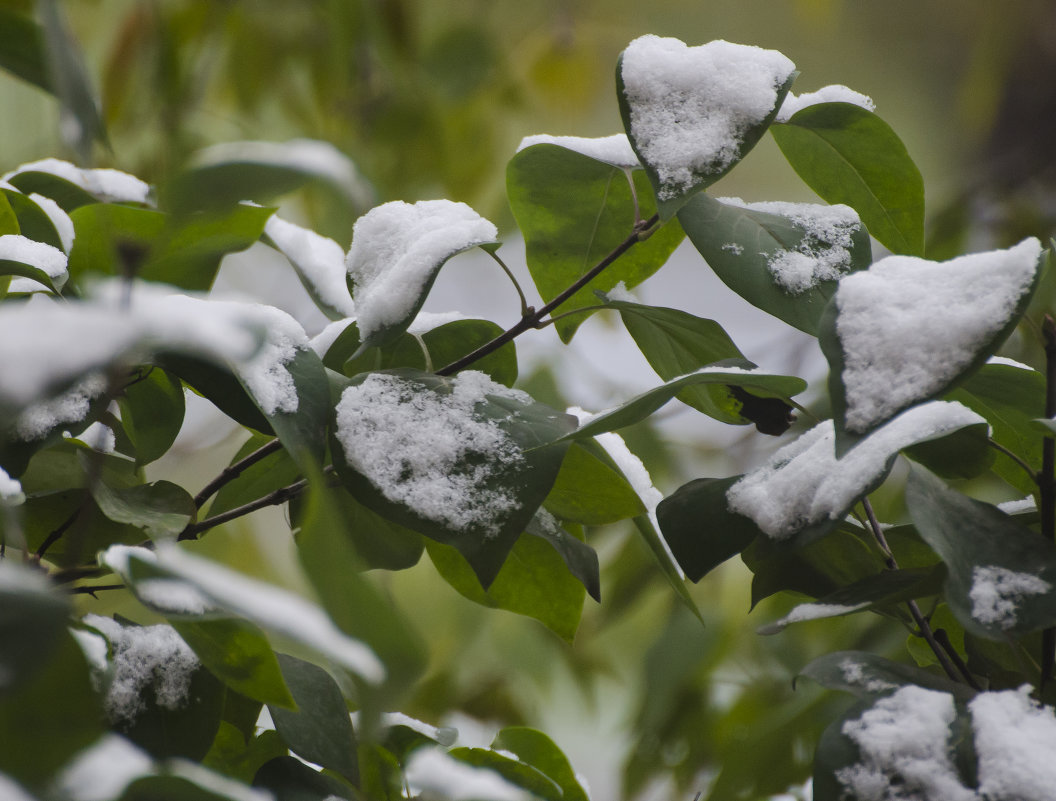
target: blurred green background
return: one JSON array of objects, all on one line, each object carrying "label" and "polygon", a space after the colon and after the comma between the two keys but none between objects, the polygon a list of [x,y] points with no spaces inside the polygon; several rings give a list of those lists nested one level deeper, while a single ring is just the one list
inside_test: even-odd
[{"label": "blurred green background", "polygon": [[[1051,134],[1056,117],[1056,3],[1039,0],[887,0],[881,3],[838,0],[516,0],[73,0],[56,4],[83,55],[110,143],[83,149],[63,139],[58,103],[38,88],[0,70],[0,172],[48,156],[122,169],[150,181],[164,180],[201,147],[221,142],[309,137],[331,142],[354,161],[381,201],[443,197],[466,202],[510,232],[513,222],[504,197],[504,166],[525,134],[601,136],[621,130],[612,79],[617,56],[630,40],[644,33],[676,36],[693,45],[719,38],[781,50],[799,67],[798,93],[841,82],[874,98],[879,113],[900,134],[925,177],[934,257],[1008,244],[1029,233],[1048,238],[1056,215]],[[771,638],[757,637],[754,628],[780,614],[794,599],[770,599],[748,617],[747,570],[728,564],[693,590],[709,624],[703,629],[678,605],[639,540],[620,528],[589,533],[603,559],[603,604],[589,606],[572,648],[530,620],[475,606],[455,595],[427,564],[379,578],[430,641],[431,670],[408,712],[430,722],[455,724],[470,745],[500,724],[527,723],[547,730],[586,776],[596,797],[686,798],[709,786],[717,798],[765,798],[809,776],[813,742],[844,701],[805,685],[793,692],[790,679],[811,657],[839,647],[903,651],[904,633],[863,616],[808,623]],[[258,574],[300,589],[280,510],[218,529],[198,547]],[[718,190],[749,199],[812,200],[768,137]],[[346,244],[358,212],[311,188],[288,200],[292,213]],[[641,426],[627,435],[663,489],[685,481],[662,435]],[[192,483],[228,460],[239,442],[223,437],[181,463],[160,466]],[[124,607],[119,593],[81,602],[97,614]],[[557,392],[544,369],[530,378],[542,400]],[[0,0],[4,13],[34,13],[32,1]]]}]

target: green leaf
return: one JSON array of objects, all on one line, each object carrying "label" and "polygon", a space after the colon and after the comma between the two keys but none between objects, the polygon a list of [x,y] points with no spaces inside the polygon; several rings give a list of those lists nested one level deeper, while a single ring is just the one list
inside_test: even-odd
[{"label": "green leaf", "polygon": [[62,250],[63,242],[54,224],[40,205],[26,195],[8,188],[0,189],[18,220],[18,228],[17,232],[33,240],[45,243]]},{"label": "green leaf", "polygon": [[912,518],[922,536],[947,565],[946,599],[951,610],[968,632],[991,639],[1005,639],[1056,624],[1056,547],[1038,534],[1016,522],[992,505],[971,499],[949,488],[925,470],[914,467],[907,482],[906,502]]},{"label": "green leaf", "polygon": [[573,443],[567,451],[555,481],[544,503],[546,509],[560,519],[586,525],[602,525],[637,516],[646,511],[642,501],[605,451],[595,441],[584,439]]},{"label": "green leaf", "polygon": [[169,450],[183,425],[185,410],[184,389],[179,379],[160,368],[153,368],[126,387],[118,399],[123,427],[134,446],[137,465],[148,464],[158,459]]},{"label": "green leaf", "polygon": [[0,191],[0,235],[21,234],[21,229],[17,215],[10,202],[7,196],[8,194],[19,195],[8,188]]},{"label": "green leaf", "polygon": [[344,515],[344,507],[334,503],[334,493],[326,492],[316,472],[311,471],[307,504],[296,540],[300,562],[327,612],[338,627],[349,636],[367,643],[384,663],[386,671],[385,684],[367,694],[363,702],[367,706],[393,701],[418,679],[426,667],[425,648],[416,631],[389,599],[360,573],[362,566],[349,532],[350,522]]},{"label": "green leaf", "polygon": [[536,768],[518,760],[489,749],[460,747],[449,750],[448,756],[467,765],[496,773],[508,782],[527,791],[537,798],[547,801],[563,801],[564,796],[561,788],[551,779]]},{"label": "green leaf", "polygon": [[574,771],[566,756],[549,737],[537,730],[526,727],[508,727],[499,731],[490,747],[514,753],[522,762],[535,768],[552,780],[560,787],[563,801],[588,801],[588,796],[578,781]]},{"label": "green leaf", "polygon": [[217,736],[210,751],[202,760],[202,766],[231,777],[246,784],[250,784],[263,764],[277,757],[287,757],[289,749],[276,730],[265,730],[258,736],[250,736],[248,742],[243,733],[226,721],[221,721]]},{"label": "green leaf", "polygon": [[440,575],[463,596],[483,606],[502,609],[536,619],[568,642],[573,641],[580,620],[585,594],[584,585],[570,573],[563,559],[549,542],[537,536],[520,536],[514,545],[494,580],[484,589],[473,568],[455,548],[432,541],[425,543],[429,556]]},{"label": "green leaf", "polygon": [[799,675],[810,678],[826,688],[850,693],[861,698],[875,698],[901,686],[913,685],[932,690],[949,693],[962,700],[970,700],[976,693],[966,685],[952,681],[942,676],[907,664],[895,662],[870,652],[856,651],[841,651],[827,654],[815,659],[802,669]]},{"label": "green leaf", "polygon": [[29,278],[41,284],[54,294],[58,294],[59,290],[51,277],[43,270],[38,267],[15,260],[5,259],[0,259],[0,276],[21,276]]},{"label": "green leaf", "polygon": [[649,515],[639,515],[633,519],[634,524],[652,552],[662,572],[682,603],[703,625],[704,619],[686,585],[684,576],[680,573],[680,569],[669,552],[657,529]]},{"label": "green leaf", "polygon": [[193,498],[181,487],[171,482],[163,480],[127,488],[113,488],[98,480],[90,485],[92,496],[101,511],[114,522],[135,526],[152,539],[175,538],[197,516]]},{"label": "green leaf", "polygon": [[873,609],[879,606],[939,594],[945,571],[941,568],[931,570],[919,569],[887,570],[865,578],[825,596],[815,602],[797,605],[789,614],[774,622],[757,628],[757,633],[767,635],[779,633],[792,623],[846,615]]},{"label": "green leaf", "polygon": [[153,358],[154,363],[180,379],[191,389],[211,402],[222,412],[240,424],[266,435],[274,435],[274,431],[268,419],[250,397],[248,393],[230,369],[194,355],[171,352],[161,352]]},{"label": "green leaf", "polygon": [[[706,126],[713,125],[730,131],[736,143],[733,157],[724,159],[719,153],[711,163],[687,165],[691,171],[688,180],[665,179],[659,172],[660,165],[644,156],[648,142],[638,141],[632,122],[632,109],[624,79],[624,53],[620,54],[616,69],[617,97],[624,128],[635,152],[644,165],[656,197],[660,199],[657,207],[663,221],[672,218],[689,198],[717,181],[735,167],[759,141],[774,119],[798,73],[793,70],[780,86],[776,87],[775,105],[761,118],[747,118],[724,107],[724,98],[708,96],[707,91],[676,93],[676,89],[670,89],[671,98],[665,98],[665,113],[671,115],[670,135],[679,137],[681,143],[694,132],[689,126],[700,119],[699,139],[715,136]],[[744,65],[736,65],[730,70],[742,69],[742,74],[730,80],[743,80]],[[685,112],[680,111],[678,104],[686,106]],[[722,80],[716,74],[711,81]],[[649,110],[637,109],[638,115]],[[684,115],[688,122],[678,118]]]},{"label": "green leaf", "polygon": [[[293,460],[302,470],[306,470],[308,464],[322,465],[326,449],[326,431],[331,412],[329,381],[321,360],[310,348],[296,350],[295,357],[283,365],[292,378],[297,395],[298,404],[295,412],[276,411],[269,415],[265,414],[273,430]],[[253,397],[250,386],[242,382],[247,394]]]},{"label": "green leaf", "polygon": [[[55,198],[70,214],[77,235],[70,252],[68,268],[71,279],[79,284],[89,275],[113,275],[138,274],[164,232],[167,224],[167,216],[155,210],[119,204],[98,203],[90,194],[87,200],[71,208],[60,199]],[[32,173],[21,173],[13,178],[17,180]],[[56,181],[63,179],[48,175]]]},{"label": "green leaf", "polygon": [[296,703],[296,710],[279,707],[269,707],[276,728],[291,750],[306,760],[336,771],[354,784],[358,784],[359,774],[356,737],[341,691],[332,677],[323,669],[309,662],[284,654],[277,654],[285,681]]},{"label": "green leaf", "polygon": [[657,516],[663,536],[681,567],[691,581],[697,582],[718,565],[746,549],[761,534],[758,528],[750,519],[728,511],[725,492],[742,477],[740,475],[722,479],[699,478],[684,485],[662,501],[657,508]]},{"label": "green leaf", "polygon": [[923,465],[935,473],[948,478],[971,478],[979,475],[988,469],[995,460],[995,451],[989,446],[990,432],[988,423],[980,423],[962,428],[936,440],[926,441],[906,448],[903,453],[909,458]]},{"label": "green leaf", "polygon": [[[789,255],[802,256],[806,254],[837,253],[832,246],[838,244],[821,241],[812,231],[812,227],[787,215],[745,208],[734,204],[721,202],[701,193],[692,198],[679,211],[678,218],[691,241],[719,278],[746,301],[808,334],[816,335],[823,310],[836,289],[838,280],[810,279],[809,285],[794,292],[780,284],[774,267]],[[844,274],[868,268],[872,260],[869,236],[864,227],[859,226],[851,231],[841,227],[838,232],[850,236],[850,248],[844,247],[846,262],[838,269]]]},{"label": "green leaf", "polygon": [[[1043,375],[1036,371],[1003,364],[986,364],[944,397],[949,400],[960,402],[985,418],[992,428],[992,439],[1019,456],[1035,469],[1040,469],[1042,446],[1036,431],[1031,425],[1031,420],[1040,416],[1044,410],[1045,384]],[[1021,466],[1004,456],[998,456],[992,469],[1007,482],[1026,494],[1034,492],[1037,485]]]},{"label": "green leaf", "polygon": [[924,255],[924,189],[922,176],[899,138],[886,123],[872,112],[848,103],[821,103],[801,109],[786,123],[774,124],[770,129],[783,154],[800,177],[825,201],[832,204],[843,203],[855,209],[873,237],[895,254]]},{"label": "green leaf", "polygon": [[334,801],[334,799],[350,799],[354,797],[349,787],[334,777],[319,772],[293,757],[283,755],[272,759],[260,767],[253,779],[252,785],[271,792],[278,801]]},{"label": "green leaf", "polygon": [[55,591],[41,573],[11,561],[5,561],[0,564],[0,673],[4,678],[4,691],[9,693],[42,669],[45,662],[58,647],[71,608],[68,598]]},{"label": "green leaf", "polygon": [[[805,381],[797,377],[751,372],[756,368],[749,362],[736,359],[736,364],[715,364],[694,373],[680,377],[640,394],[612,410],[596,416],[570,434],[566,435],[566,439],[582,439],[628,426],[645,419],[686,388],[705,385],[716,385],[724,387],[742,388],[755,397],[785,399],[804,391],[807,385]],[[743,419],[741,424],[748,424],[751,420]]]},{"label": "green leaf", "polygon": [[[511,208],[526,241],[526,260],[536,288],[545,303],[554,299],[632,235],[637,219],[647,219],[657,210],[644,172],[625,170],[554,144],[540,144],[526,148],[514,156],[507,166],[507,192]],[[567,300],[558,311],[563,312],[597,305],[591,290],[612,290],[621,280],[628,289],[639,284],[663,265],[685,235],[675,222],[656,229],[647,239],[638,242],[594,280]],[[554,325],[564,343],[570,341],[579,325],[587,318],[581,314],[559,319]]]},{"label": "green leaf", "polygon": [[[17,173],[9,178],[7,182],[26,195],[39,194],[54,200],[67,214],[83,206],[99,203],[99,199],[78,185],[50,172],[34,170],[25,170]],[[59,248],[59,244],[52,243]]]},{"label": "green leaf", "polygon": [[0,7],[0,67],[33,85],[50,92],[52,85],[44,50],[43,35],[40,25],[30,17],[19,13],[13,9]]},{"label": "green leaf", "polygon": [[[0,751],[0,772],[28,785],[43,784],[72,756],[103,733],[103,716],[98,697],[93,688],[84,654],[69,632],[61,631],[52,641],[47,660],[13,692],[0,693],[0,739],[5,745]],[[17,643],[4,643],[3,652],[20,647]]]},{"label": "green leaf", "polygon": [[94,140],[107,145],[105,126],[76,41],[71,36],[57,0],[38,0],[37,7],[42,21],[44,52],[49,71],[51,90],[60,101],[61,113],[61,128],[67,143],[75,147],[85,160],[90,156]]},{"label": "green leaf", "polygon": [[[346,453],[340,429],[331,445],[335,469],[344,486],[361,502],[384,517],[458,549],[467,558],[485,589],[494,579],[511,548],[552,487],[569,443],[557,441],[573,427],[574,418],[526,398],[488,394],[466,414],[452,410],[449,423],[465,417],[464,426],[501,432],[512,458],[501,451],[453,450],[450,458],[441,450],[439,457],[429,454],[425,463],[417,440],[386,439],[389,459],[401,459],[409,474],[400,483],[400,496],[414,498],[437,481],[451,493],[458,494],[463,483],[448,478],[473,473],[473,496],[460,496],[457,516],[430,508],[424,515],[409,501],[391,499],[354,465]],[[401,423],[411,427],[424,421],[422,409],[446,410],[460,377],[446,378],[409,369],[359,375],[349,381],[341,400],[358,397],[356,388],[380,374],[397,379],[402,395],[397,407]],[[374,449],[366,453],[374,469],[387,467]],[[360,441],[345,434],[344,440]],[[384,412],[392,416],[393,407]]]},{"label": "green leaf", "polygon": [[600,572],[598,556],[595,550],[585,542],[581,526],[562,526],[546,509],[540,509],[529,523],[523,536],[532,536],[540,538],[551,545],[565,564],[572,576],[580,582],[594,600],[600,602]]}]

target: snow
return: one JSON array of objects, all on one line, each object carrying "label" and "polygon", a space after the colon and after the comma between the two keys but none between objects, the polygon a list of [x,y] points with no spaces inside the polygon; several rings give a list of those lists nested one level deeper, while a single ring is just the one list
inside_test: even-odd
[{"label": "snow", "polygon": [[439,313],[419,312],[407,329],[407,333],[414,335],[421,335],[441,326],[449,323],[467,319],[464,315],[459,312],[445,312]]},{"label": "snow", "polygon": [[24,164],[2,176],[0,180],[7,181],[19,173],[32,171],[52,174],[76,185],[105,202],[131,202],[145,204],[150,202],[150,188],[148,184],[129,174],[113,169],[81,169],[66,161],[52,158]]},{"label": "snow", "polygon": [[395,375],[374,373],[357,385],[346,388],[336,408],[337,436],[349,464],[366,477],[388,500],[405,505],[424,518],[458,530],[481,529],[487,537],[499,533],[502,517],[519,506],[516,496],[505,489],[484,486],[523,462],[522,451],[492,419],[474,417],[474,408],[492,394],[527,405],[529,396],[491,381],[485,374],[466,370],[450,380],[451,394],[441,394]]},{"label": "snow", "polygon": [[92,373],[79,381],[70,389],[58,396],[41,401],[24,409],[13,422],[12,432],[15,437],[23,441],[31,441],[41,439],[57,426],[82,422],[90,411],[91,402],[106,390],[106,380],[102,373]]},{"label": "snow", "polygon": [[1037,510],[1037,503],[1033,496],[1028,496],[1026,498],[1008,501],[997,504],[998,509],[1009,515],[1014,515]]},{"label": "snow", "polygon": [[976,793],[963,786],[955,770],[948,741],[949,727],[957,715],[952,695],[909,685],[878,701],[859,718],[844,722],[842,733],[858,745],[862,762],[836,770],[836,777],[853,797],[862,801],[880,801],[900,799],[923,801],[977,801]]},{"label": "snow", "polygon": [[987,566],[974,566],[972,574],[972,585],[969,595],[972,602],[972,618],[977,621],[986,625],[996,625],[1003,629],[1011,629],[1017,625],[1017,604],[1024,596],[1042,594],[1051,589],[1051,584],[1032,574],[1018,572],[994,565]]},{"label": "snow", "polygon": [[37,268],[49,276],[56,287],[61,288],[68,276],[66,254],[51,245],[33,240],[19,234],[8,234],[0,236],[0,260],[9,260]]},{"label": "snow", "polygon": [[18,480],[13,478],[0,466],[0,506],[12,506],[21,504],[25,499],[21,484]]},{"label": "snow", "polygon": [[337,339],[351,323],[356,321],[350,317],[349,319],[334,321],[326,325],[326,327],[312,338],[309,343],[309,347],[322,359],[326,354]]},{"label": "snow", "polygon": [[[70,632],[81,649],[91,669],[93,680],[97,679],[108,671],[108,662],[109,644],[106,638],[96,632],[85,629],[71,628]],[[101,689],[97,685],[96,689]]]},{"label": "snow", "polygon": [[1030,697],[1031,687],[1025,686],[1017,690],[979,693],[969,704],[975,738],[974,742],[979,761],[979,794],[991,801],[1010,801],[1024,799],[1052,801],[1056,796],[1056,720],[1052,707],[1037,705]]},{"label": "snow", "polygon": [[921,441],[943,435],[968,425],[985,423],[985,419],[958,403],[935,401],[909,409],[874,432],[837,461],[834,451],[834,428],[831,420],[821,423],[778,451],[761,467],[748,473],[727,491],[727,500],[730,511],[750,518],[773,539],[786,539],[804,528],[841,515],[886,472],[888,460],[902,449]]},{"label": "snow", "polygon": [[787,123],[793,115],[804,108],[821,103],[833,103],[837,102],[853,104],[871,112],[875,110],[875,104],[871,98],[844,85],[835,84],[826,86],[816,91],[802,94],[798,96],[789,92],[775,118],[775,122],[782,123]]},{"label": "snow", "polygon": [[216,611],[216,607],[196,588],[178,580],[163,578],[140,579],[135,586],[135,595],[144,603],[165,614],[202,615]]},{"label": "snow", "polygon": [[1035,369],[1028,365],[1010,358],[996,355],[988,358],[987,364],[1001,365],[1014,367],[1021,369],[1033,371]]},{"label": "snow", "polygon": [[0,798],[4,801],[37,801],[24,788],[7,775],[0,773]]},{"label": "snow", "polygon": [[477,768],[456,760],[440,748],[422,748],[413,752],[406,765],[404,777],[413,797],[420,795],[439,801],[472,801],[485,798],[491,801],[527,801],[533,796],[509,783],[496,772],[483,768]]},{"label": "snow", "polygon": [[28,198],[38,205],[47,215],[59,236],[62,248],[67,254],[71,252],[75,236],[75,230],[72,220],[68,214],[52,199],[37,193],[31,193]]},{"label": "snow", "polygon": [[657,172],[660,183],[659,198],[666,201],[692,188],[696,174],[721,172],[733,164],[747,130],[763,122],[777,104],[777,91],[796,69],[794,63],[779,52],[717,40],[698,47],[688,47],[678,39],[646,35],[632,41],[623,53],[621,74],[629,110],[631,135],[639,155]]},{"label": "snow", "polygon": [[104,700],[107,717],[114,723],[131,723],[145,708],[144,693],[153,686],[153,697],[159,708],[175,710],[187,705],[192,674],[201,666],[198,658],[171,626],[162,624],[150,626],[123,626],[110,618],[89,614],[83,618],[84,623],[102,633],[109,641],[112,649],[113,675]]},{"label": "snow", "polygon": [[869,692],[882,692],[894,689],[899,685],[877,678],[869,678],[862,663],[849,658],[841,662],[839,666],[843,674],[844,680],[850,684],[859,686]]},{"label": "snow", "polygon": [[345,252],[338,243],[309,229],[291,223],[273,214],[265,225],[264,232],[311,286],[322,301],[346,317],[355,316],[355,306],[347,285],[345,266]]},{"label": "snow", "polygon": [[126,787],[137,779],[155,773],[154,761],[145,752],[124,738],[114,733],[106,733],[87,748],[76,754],[54,780],[53,787],[61,797],[71,801],[110,801],[121,796]]},{"label": "snow", "polygon": [[[113,454],[116,448],[116,435],[110,427],[101,422],[96,421],[87,426],[84,431],[77,435],[76,439],[93,449],[102,453]],[[63,432],[64,437],[72,438],[69,432]]]},{"label": "snow", "polygon": [[324,141],[302,138],[295,138],[284,143],[261,141],[242,141],[219,143],[203,149],[195,154],[192,163],[199,167],[228,163],[253,163],[295,170],[307,174],[321,177],[343,189],[346,195],[358,205],[367,205],[372,191],[361,176],[352,161],[333,145]]},{"label": "snow", "polygon": [[612,289],[605,293],[609,301],[625,302],[634,303],[639,303],[639,301],[627,288],[624,281],[620,280]]},{"label": "snow", "polygon": [[441,199],[410,204],[395,200],[376,207],[359,219],[354,226],[352,244],[347,255],[346,268],[353,280],[360,336],[365,341],[385,327],[398,324],[412,313],[435,272],[447,258],[470,247],[496,241],[497,228],[465,204]]},{"label": "snow", "polygon": [[[842,204],[832,205],[803,203],[771,202],[746,203],[739,198],[718,198],[719,202],[752,211],[785,217],[803,231],[803,237],[793,250],[778,249],[768,257],[767,265],[776,283],[789,294],[800,294],[816,286],[820,281],[838,281],[851,266],[851,249],[853,245],[853,235],[861,229],[861,221],[854,209]],[[740,256],[740,245],[722,247]]]},{"label": "snow", "polygon": [[44,299],[10,308],[0,319],[0,403],[26,407],[57,387],[114,362],[144,359],[157,349],[191,351],[203,357],[228,363],[239,375],[266,414],[296,411],[298,403],[293,379],[284,365],[309,343],[303,329],[292,317],[273,307],[233,301],[222,301],[175,294],[161,284],[135,283],[129,308],[123,308],[124,283],[115,279],[97,284],[88,300],[60,304]]},{"label": "snow", "polygon": [[1042,247],[1037,239],[1029,238],[1009,249],[964,256],[945,262],[933,262],[914,257],[892,255],[873,264],[870,269],[844,277],[835,296],[838,309],[836,328],[845,362],[841,377],[846,393],[846,428],[854,433],[864,431],[912,403],[938,392],[971,364],[977,353],[1010,321],[1022,297],[1031,288]]},{"label": "snow", "polygon": [[792,623],[838,616],[852,613],[868,606],[868,602],[849,605],[814,603],[805,603],[797,605],[786,615],[780,619],[763,627],[760,633],[769,633],[777,631]]},{"label": "snow", "polygon": [[517,152],[538,144],[553,144],[617,167],[628,168],[635,168],[640,166],[638,158],[631,146],[626,134],[618,134],[606,137],[590,138],[571,136],[554,136],[546,134],[525,136],[517,147]]},{"label": "snow", "polygon": [[105,564],[129,582],[129,556],[134,556],[152,562],[173,575],[173,580],[184,582],[213,605],[223,608],[277,634],[308,646],[371,682],[381,682],[386,672],[372,651],[362,643],[352,639],[336,628],[330,619],[320,608],[296,595],[273,585],[258,581],[208,560],[194,556],[173,543],[159,543],[155,552],[143,548],[124,546],[111,546],[99,556],[100,564]]}]

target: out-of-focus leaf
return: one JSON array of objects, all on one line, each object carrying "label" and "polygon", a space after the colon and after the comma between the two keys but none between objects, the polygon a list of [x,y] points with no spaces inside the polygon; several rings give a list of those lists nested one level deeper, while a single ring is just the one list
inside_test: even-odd
[{"label": "out-of-focus leaf", "polygon": [[46,61],[42,30],[39,24],[30,17],[12,9],[0,7],[0,66],[20,78],[46,91],[51,91],[52,83]]}]

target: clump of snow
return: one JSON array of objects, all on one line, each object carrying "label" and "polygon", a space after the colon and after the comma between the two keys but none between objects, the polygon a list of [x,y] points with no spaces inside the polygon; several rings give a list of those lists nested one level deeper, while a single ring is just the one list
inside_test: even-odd
[{"label": "clump of snow", "polygon": [[[97,421],[90,424],[84,431],[77,435],[76,439],[93,449],[101,453],[113,454],[116,449],[116,435],[110,427],[102,422]],[[63,432],[63,436],[67,438],[74,438],[67,432]]]},{"label": "clump of snow", "polygon": [[1014,367],[1016,368],[1032,371],[1035,369],[1030,366],[1010,358],[995,355],[988,358],[987,364],[1001,365]]},{"label": "clump of snow", "polygon": [[440,801],[473,801],[486,798],[490,801],[527,801],[534,796],[508,782],[497,773],[486,768],[477,768],[455,759],[439,748],[422,748],[413,752],[405,768],[404,777],[413,797],[423,796]]},{"label": "clump of snow", "polygon": [[439,313],[423,312],[419,312],[407,329],[407,333],[414,335],[421,335],[441,326],[449,323],[467,319],[461,312],[443,312]]},{"label": "clump of snow", "polygon": [[70,215],[52,199],[37,193],[31,193],[28,198],[35,203],[45,212],[58,234],[63,249],[68,255],[71,251],[75,238],[75,229]]},{"label": "clump of snow", "polygon": [[1008,501],[997,504],[998,509],[1009,515],[1014,515],[1037,510],[1037,504],[1033,495],[1026,498]]},{"label": "clump of snow", "polygon": [[66,254],[51,245],[33,240],[19,234],[8,234],[0,236],[0,260],[13,261],[39,269],[50,277],[55,288],[61,288],[68,278],[67,264],[68,260]]},{"label": "clump of snow", "polygon": [[957,714],[952,695],[909,685],[878,701],[858,718],[844,723],[841,732],[857,744],[861,755],[861,762],[836,770],[836,777],[853,798],[871,801],[914,799],[921,801],[977,801],[977,794],[961,783],[954,766],[948,741],[950,727]]},{"label": "clump of snow", "polygon": [[867,607],[870,603],[866,602],[850,605],[829,604],[812,602],[797,605],[788,614],[776,621],[761,628],[759,633],[775,633],[792,623],[826,618],[849,614]]},{"label": "clump of snow", "polygon": [[632,168],[640,166],[638,158],[631,146],[626,134],[618,134],[606,137],[588,138],[569,136],[555,136],[544,134],[525,136],[517,147],[517,152],[538,144],[549,144],[556,145],[617,167]]},{"label": "clump of snow", "polygon": [[777,91],[793,73],[795,64],[779,52],[717,40],[698,47],[688,47],[678,39],[647,35],[634,40],[623,53],[621,75],[629,108],[631,133],[638,155],[656,171],[660,182],[659,198],[664,201],[692,188],[699,173],[719,173],[733,164],[747,130],[763,122],[777,104]]},{"label": "clump of snow", "polygon": [[150,186],[140,179],[115,169],[81,169],[66,161],[52,158],[24,164],[2,176],[2,180],[7,181],[22,172],[42,172],[52,174],[78,186],[104,202],[132,202],[146,204],[150,202]]},{"label": "clump of snow", "polygon": [[1031,687],[1025,686],[1017,690],[979,693],[969,704],[974,732],[974,743],[978,758],[979,793],[981,797],[995,801],[1015,801],[1019,799],[1052,799],[1056,793],[1056,759],[1056,716],[1052,707],[1037,705],[1030,697]]},{"label": "clump of snow", "polygon": [[355,322],[354,318],[348,318],[343,320],[334,321],[330,323],[310,340],[309,346],[320,358],[324,357],[334,343],[349,325]]},{"label": "clump of snow", "polygon": [[851,249],[853,245],[853,235],[861,229],[861,222],[856,210],[841,204],[832,205],[803,203],[771,202],[746,203],[739,198],[719,198],[719,202],[748,210],[785,217],[803,232],[803,237],[793,250],[778,249],[768,257],[767,265],[776,283],[790,294],[799,294],[812,288],[822,281],[838,281],[851,266]]},{"label": "clump of snow", "polygon": [[109,641],[112,649],[113,675],[104,700],[105,709],[109,719],[116,723],[131,723],[145,708],[144,696],[149,687],[153,689],[153,697],[159,708],[175,710],[187,705],[192,674],[201,666],[198,658],[171,626],[162,624],[150,626],[124,626],[109,618],[91,614],[84,617],[85,623],[103,634]]},{"label": "clump of snow", "polygon": [[0,506],[13,506],[18,505],[24,502],[25,498],[20,482],[12,477],[0,466]]},{"label": "clump of snow", "polygon": [[788,122],[793,115],[804,108],[817,104],[838,102],[853,104],[871,112],[875,110],[875,104],[871,98],[844,85],[835,84],[826,86],[816,91],[802,94],[798,96],[789,92],[775,118],[775,122],[784,123]]},{"label": "clump of snow", "polygon": [[96,685],[96,689],[100,689],[98,679],[105,674],[108,669],[109,642],[102,635],[90,630],[73,628],[69,631],[81,649],[92,671],[92,680]]},{"label": "clump of snow", "polygon": [[844,357],[842,378],[846,399],[846,428],[854,433],[864,431],[912,403],[939,391],[970,365],[976,355],[1010,321],[1023,295],[1031,289],[1042,247],[1037,239],[1029,238],[1009,249],[970,255],[943,262],[933,262],[914,257],[892,256],[874,263],[869,269],[844,277],[835,296],[838,309],[836,329]]},{"label": "clump of snow", "polygon": [[984,419],[959,403],[934,401],[910,409],[884,425],[856,445],[840,459],[836,459],[834,427],[831,420],[823,422],[776,452],[765,465],[747,474],[727,491],[728,510],[750,518],[773,539],[784,539],[811,525],[840,516],[886,472],[889,460],[900,450],[916,443],[943,435],[972,424],[986,423]]},{"label": "clump of snow", "polygon": [[15,437],[23,441],[31,441],[39,439],[58,426],[81,422],[88,415],[92,401],[106,390],[107,382],[101,373],[93,373],[82,379],[70,389],[60,395],[37,403],[24,409],[13,422],[12,431]]},{"label": "clump of snow", "polygon": [[3,773],[0,773],[0,797],[7,801],[37,801],[34,797],[29,794],[24,788],[10,777]]},{"label": "clump of snow", "polygon": [[1025,596],[1043,594],[1053,586],[1036,575],[1014,571],[994,565],[988,566],[974,566],[972,574],[972,585],[969,595],[972,602],[972,616],[976,621],[988,625],[996,625],[1003,629],[1014,628],[1017,622],[1017,605]]},{"label": "clump of snow", "polygon": [[[337,664],[354,671],[368,681],[379,682],[384,679],[385,669],[368,647],[342,633],[321,609],[292,593],[253,579],[208,560],[191,555],[174,543],[159,543],[155,551],[137,547],[111,546],[99,555],[99,562],[117,572],[126,582],[130,582],[129,559],[134,556],[154,563],[172,575],[171,580],[184,583],[195,591],[182,594],[183,601],[201,598],[212,607],[218,607],[243,617],[268,630],[308,646],[327,656]],[[166,588],[166,597],[171,600],[177,597],[170,586]]]},{"label": "clump of snow", "polygon": [[743,246],[738,243],[730,242],[722,245],[720,249],[731,253],[736,256],[742,255],[744,250]]},{"label": "clump of snow", "polygon": [[399,201],[386,203],[373,209],[358,220],[354,226],[352,243],[346,259],[346,267],[353,280],[359,332],[364,342],[384,327],[398,324],[412,313],[435,272],[447,258],[470,247],[496,241],[497,228],[465,204],[441,199],[410,204]]},{"label": "clump of snow", "polygon": [[178,580],[166,578],[140,579],[135,586],[135,595],[144,603],[165,614],[201,615],[217,610],[204,594],[194,587]]},{"label": "clump of snow", "polygon": [[611,301],[635,303],[639,302],[637,298],[628,290],[623,280],[621,280],[611,289],[605,293],[607,298]]},{"label": "clump of snow", "polygon": [[153,759],[139,748],[121,736],[109,731],[87,748],[77,753],[55,778],[52,785],[60,797],[75,801],[110,801],[121,796],[126,787],[138,778],[154,774],[155,767]]},{"label": "clump of snow", "polygon": [[898,685],[882,679],[868,677],[863,664],[849,658],[841,662],[839,666],[843,674],[844,680],[850,684],[861,687],[869,692],[882,692],[896,688]]},{"label": "clump of snow", "polygon": [[523,462],[522,449],[491,419],[474,417],[474,409],[492,394],[528,404],[528,396],[493,382],[485,374],[467,370],[451,379],[449,395],[435,392],[418,383],[395,375],[376,373],[344,391],[336,408],[337,436],[349,464],[359,471],[390,501],[406,505],[422,517],[459,530],[480,529],[487,537],[498,533],[504,515],[519,507],[515,495],[503,489],[486,489],[484,484]]},{"label": "clump of snow", "polygon": [[355,306],[347,285],[345,266],[345,252],[338,243],[309,229],[291,223],[273,214],[266,223],[264,232],[312,287],[320,300],[346,317],[355,316]]}]

